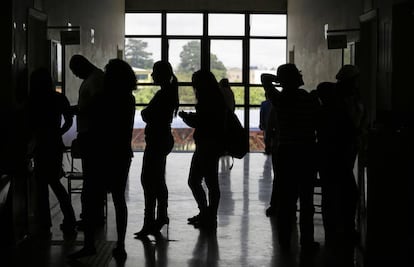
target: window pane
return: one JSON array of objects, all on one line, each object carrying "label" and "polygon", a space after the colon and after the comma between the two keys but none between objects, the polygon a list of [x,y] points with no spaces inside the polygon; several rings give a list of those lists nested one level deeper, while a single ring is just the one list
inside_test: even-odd
[{"label": "window pane", "polygon": [[250,36],[286,36],[286,15],[263,14],[261,15],[255,14],[250,15]]},{"label": "window pane", "polygon": [[169,60],[177,77],[180,82],[191,82],[191,77],[193,73],[201,68],[201,59],[200,40],[169,40]]},{"label": "window pane", "polygon": [[250,44],[250,71],[249,78],[251,84],[261,84],[260,77],[261,73],[271,73],[275,74],[277,67],[282,64],[286,64],[286,40],[275,40],[251,39]]},{"label": "window pane", "polygon": [[176,13],[167,14],[167,35],[202,35],[203,31],[203,19],[202,14],[198,14]]},{"label": "window pane", "polygon": [[196,100],[194,92],[193,87],[189,86],[181,86],[183,87],[179,87],[179,100],[180,104],[195,104],[196,102]]},{"label": "window pane", "polygon": [[[159,86],[154,85],[148,86],[138,85],[137,88],[137,90],[133,91],[133,95],[135,96],[136,102],[138,104],[148,104],[152,98],[155,94],[158,89],[159,91]],[[137,110],[139,110],[143,109],[143,107],[138,105]]]},{"label": "window pane", "polygon": [[250,152],[263,152],[264,150],[264,143],[263,132],[259,128],[260,112],[260,108],[250,108],[249,111],[250,120],[249,133],[249,138]]},{"label": "window pane", "polygon": [[[193,137],[194,129],[185,124],[182,119],[178,116],[174,118],[173,119],[171,126],[172,130],[172,134],[174,138],[174,146],[173,150],[176,151],[194,151],[195,149],[195,145]],[[194,106],[190,108],[182,108],[179,110],[184,110],[187,112],[195,112]]]},{"label": "window pane", "polygon": [[161,14],[157,13],[125,13],[125,35],[161,35]]},{"label": "window pane", "polygon": [[235,113],[243,127],[244,127],[244,113],[245,109],[243,108],[236,108],[235,111]]},{"label": "window pane", "polygon": [[218,81],[223,78],[228,78],[230,82],[242,82],[242,40],[211,40],[211,49],[210,62],[211,70],[215,75]]},{"label": "window pane", "polygon": [[149,83],[153,81],[150,75],[152,71],[153,64],[157,61],[161,59],[161,38],[125,38],[125,59],[133,68],[137,76],[138,83]]},{"label": "window pane", "polygon": [[265,99],[265,96],[263,87],[250,87],[250,104],[253,105],[260,105],[262,101],[266,100]]},{"label": "window pane", "polygon": [[244,36],[244,14],[209,14],[209,29],[208,34],[214,36],[221,36],[225,35],[230,36]]},{"label": "window pane", "polygon": [[244,87],[241,87],[231,86],[231,88],[233,91],[235,98],[235,104],[238,105],[243,105],[245,101],[244,100]]}]

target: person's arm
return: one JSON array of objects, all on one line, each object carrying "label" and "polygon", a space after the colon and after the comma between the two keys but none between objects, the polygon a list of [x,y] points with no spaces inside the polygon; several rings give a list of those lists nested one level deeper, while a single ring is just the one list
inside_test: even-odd
[{"label": "person's arm", "polygon": [[267,93],[269,97],[269,99],[273,102],[275,98],[276,98],[279,96],[280,92],[276,87],[277,82],[277,78],[275,75],[266,73],[263,73],[261,76],[261,81],[264,89]]},{"label": "person's arm", "polygon": [[71,127],[73,123],[73,115],[71,109],[70,104],[68,100],[65,96],[62,95],[62,100],[63,110],[62,114],[64,119],[64,123],[61,128],[60,130],[62,135],[68,131]]},{"label": "person's arm", "polygon": [[197,114],[193,112],[188,112],[180,111],[178,114],[183,120],[187,125],[193,128],[196,128],[197,124]]}]

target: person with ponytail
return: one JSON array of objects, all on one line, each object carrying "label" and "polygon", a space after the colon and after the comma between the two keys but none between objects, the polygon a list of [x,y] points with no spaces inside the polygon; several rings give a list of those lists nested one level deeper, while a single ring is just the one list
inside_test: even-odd
[{"label": "person with ponytail", "polygon": [[172,118],[176,116],[179,107],[178,90],[178,82],[176,77],[169,62],[165,61],[159,61],[154,64],[152,75],[155,84],[160,86],[160,90],[158,90],[147,106],[141,113],[143,121],[146,123],[145,132],[145,137],[146,145],[144,153],[141,177],[141,182],[144,192],[145,206],[143,227],[139,232],[135,233],[137,239],[141,239],[151,235],[156,235],[164,225],[169,224],[169,219],[167,211],[168,203],[168,191],[165,178],[165,169],[167,156],[171,152],[174,145],[174,140],[171,131]]}]

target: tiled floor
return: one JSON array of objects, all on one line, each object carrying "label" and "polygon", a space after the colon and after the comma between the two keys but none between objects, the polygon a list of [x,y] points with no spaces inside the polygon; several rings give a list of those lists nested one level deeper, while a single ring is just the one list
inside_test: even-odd
[{"label": "tiled floor", "polygon": [[[221,199],[218,220],[218,227],[216,235],[201,232],[186,223],[188,217],[195,215],[198,211],[195,202],[187,185],[187,179],[192,153],[172,153],[168,158],[166,175],[169,192],[169,211],[170,223],[167,240],[154,240],[148,243],[134,239],[133,234],[141,228],[143,221],[143,193],[140,180],[142,153],[136,153],[132,164],[126,193],[129,211],[129,215],[126,244],[128,259],[123,266],[189,266],[281,266],[321,266],[324,257],[322,224],[320,214],[315,214],[315,238],[322,246],[320,251],[312,260],[303,262],[297,249],[287,256],[279,250],[273,221],[264,215],[270,197],[272,185],[272,177],[271,158],[259,153],[251,153],[241,160],[235,159],[233,170],[228,170],[229,162],[222,160],[220,166]],[[69,264],[66,259],[67,254],[80,248],[83,235],[79,232],[75,240],[64,240],[58,226],[61,221],[61,214],[58,206],[51,209],[54,216],[53,234],[50,241],[35,240],[29,244],[27,248],[17,253],[14,260],[17,266],[117,266],[116,262],[109,256],[113,242],[100,242],[102,250],[94,259],[85,259]],[[108,223],[101,235],[101,240],[116,241],[116,235],[113,205],[109,197]],[[79,197],[75,196],[73,200],[77,215],[79,212]],[[167,229],[162,229],[163,236],[167,239]]]}]

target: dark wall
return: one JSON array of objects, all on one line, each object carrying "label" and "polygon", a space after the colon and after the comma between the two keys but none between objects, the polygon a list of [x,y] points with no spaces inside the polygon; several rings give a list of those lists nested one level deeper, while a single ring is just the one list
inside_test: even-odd
[{"label": "dark wall", "polygon": [[[48,16],[48,26],[57,26],[66,25],[70,22],[74,25],[81,26],[81,44],[68,49],[68,56],[74,53],[81,53],[102,68],[108,60],[117,56],[118,49],[123,49],[124,24],[124,1],[100,0],[66,1],[38,0],[7,0],[2,2],[2,7],[0,19],[0,27],[2,34],[2,48],[0,52],[0,59],[1,69],[3,73],[0,93],[0,174],[7,173],[12,179],[10,204],[12,215],[8,217],[13,228],[10,236],[13,243],[21,241],[30,230],[30,221],[34,211],[26,204],[31,202],[30,198],[33,192],[30,186],[31,181],[27,166],[27,145],[24,117],[24,106],[28,93],[28,75],[27,66],[30,59],[28,55],[28,9],[34,8]],[[78,82],[71,76],[68,82],[68,96],[73,103],[77,101]],[[95,42],[91,44],[90,28],[95,30]],[[50,38],[59,36],[49,30]]]},{"label": "dark wall", "polygon": [[[79,53],[87,57],[93,63],[103,69],[109,59],[117,57],[117,49],[123,50],[124,44],[124,18],[125,8],[124,1],[102,0],[79,0],[65,1],[43,0],[43,11],[48,14],[48,21],[49,26],[67,26],[68,22],[73,26],[81,26],[80,45],[67,46],[66,53],[67,55],[66,62],[67,65],[72,54]],[[72,104],[76,104],[80,82],[70,71],[67,66],[66,79],[67,77],[66,90],[66,94]],[[49,30],[49,36],[51,39],[60,40],[59,30]],[[94,43],[91,42],[91,29],[94,29]]]},{"label": "dark wall", "polygon": [[27,175],[25,162],[26,150],[26,146],[23,116],[23,106],[28,93],[27,88],[26,54],[27,42],[27,18],[28,10],[32,5],[32,1],[26,0],[8,0],[2,2],[2,11],[0,27],[2,31],[2,48],[0,52],[1,69],[3,73],[2,78],[2,84],[0,88],[0,171],[1,174],[7,173],[11,178],[11,196],[8,203],[12,216],[8,217],[13,228],[9,230],[11,242],[22,240],[27,231],[27,202],[26,198],[27,192]]}]

